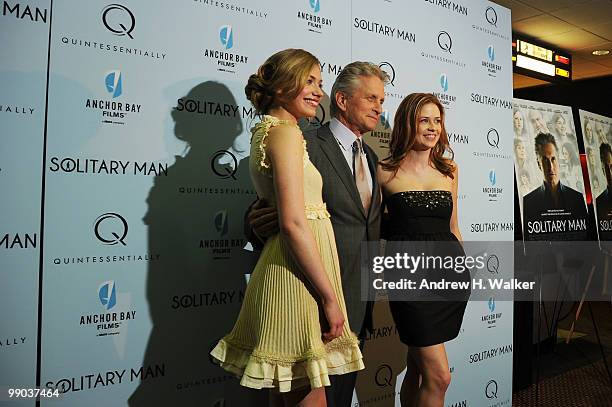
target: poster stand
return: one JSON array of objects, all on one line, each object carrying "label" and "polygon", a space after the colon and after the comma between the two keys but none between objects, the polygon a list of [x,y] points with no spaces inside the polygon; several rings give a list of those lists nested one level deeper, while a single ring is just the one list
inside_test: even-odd
[{"label": "poster stand", "polygon": [[[594,314],[592,310],[592,306],[589,301],[587,304],[592,324],[596,335],[598,345],[611,388],[612,386],[612,375],[606,357],[605,350],[602,343]],[[565,343],[569,344],[574,331],[575,325],[579,318],[585,301],[586,294],[590,286],[595,269],[594,265],[591,270],[580,301],[577,308],[574,320],[572,323],[570,330],[566,339]],[[609,260],[609,256],[606,252],[605,263],[604,282],[607,281],[607,275]],[[605,294],[606,288],[604,284],[603,291]]]},{"label": "poster stand", "polygon": [[[541,284],[544,264],[542,258],[540,261],[537,282],[539,286],[538,294],[537,323],[538,328],[536,350],[536,366],[535,389],[535,405],[539,405],[540,381],[540,367],[541,328],[542,318],[545,313],[544,302],[542,298],[542,288]],[[612,386],[612,374],[606,356],[605,350],[601,341],[597,324],[592,308],[591,302],[586,303],[595,333],[598,346],[604,365],[611,388]],[[591,269],[575,314],[574,320],[571,325],[569,332],[564,343],[569,344],[572,336],[575,329],[575,325],[579,318],[586,299],[586,294],[589,290],[596,267],[594,264]],[[551,333],[555,331],[560,319],[561,304],[558,309],[559,314],[555,317],[559,297],[557,296],[553,304],[553,316],[551,326],[548,331]],[[604,273],[604,282],[607,277]],[[606,256],[606,264],[608,261],[608,256]],[[547,323],[546,315],[544,315],[545,321]],[[603,290],[606,290],[605,285]]]}]

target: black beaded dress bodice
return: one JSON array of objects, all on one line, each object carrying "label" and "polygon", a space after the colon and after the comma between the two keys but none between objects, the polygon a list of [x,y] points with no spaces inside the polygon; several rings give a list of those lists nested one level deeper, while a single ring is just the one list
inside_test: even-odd
[{"label": "black beaded dress bodice", "polygon": [[386,234],[391,240],[456,240],[450,229],[450,220],[453,208],[453,199],[451,191],[441,190],[434,190],[430,191],[406,191],[395,193],[386,198],[386,203],[389,213],[388,230]]}]

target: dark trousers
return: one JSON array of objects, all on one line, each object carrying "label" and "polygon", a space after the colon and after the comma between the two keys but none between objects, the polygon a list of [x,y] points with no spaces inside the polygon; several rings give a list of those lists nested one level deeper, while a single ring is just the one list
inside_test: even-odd
[{"label": "dark trousers", "polygon": [[[327,407],[351,407],[352,398],[356,383],[357,375],[358,371],[341,375],[329,375],[331,386],[325,387]],[[362,333],[359,336],[359,349],[363,352],[365,342],[363,338],[365,337]],[[365,328],[361,331],[365,332]]]},{"label": "dark trousers", "polygon": [[330,376],[331,386],[325,387],[327,403],[327,407],[350,407],[357,377],[357,372],[347,373],[348,374]]}]

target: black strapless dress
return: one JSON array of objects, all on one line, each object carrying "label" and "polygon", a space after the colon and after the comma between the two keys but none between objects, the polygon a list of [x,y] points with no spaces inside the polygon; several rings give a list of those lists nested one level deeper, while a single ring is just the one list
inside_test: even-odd
[{"label": "black strapless dress", "polygon": [[[394,194],[385,199],[389,214],[384,233],[387,240],[387,256],[392,252],[397,253],[399,248],[413,247],[419,252],[427,255],[452,256],[465,256],[463,248],[449,228],[453,205],[453,200],[451,191],[435,190],[433,191],[407,191]],[[390,296],[390,308],[402,342],[409,346],[429,346],[446,342],[455,338],[459,333],[470,292],[469,288],[465,290],[452,290],[452,292],[420,295],[418,301],[406,299],[406,293],[400,301]],[[427,281],[438,281],[442,279],[447,281],[470,282],[469,270],[462,273],[445,270],[428,270],[426,275]],[[447,242],[441,245],[434,242]]]}]

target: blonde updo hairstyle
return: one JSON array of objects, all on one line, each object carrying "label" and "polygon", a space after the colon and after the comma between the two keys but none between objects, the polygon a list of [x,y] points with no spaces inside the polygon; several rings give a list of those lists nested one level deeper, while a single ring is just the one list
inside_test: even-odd
[{"label": "blonde updo hairstyle", "polygon": [[313,66],[320,66],[319,60],[310,53],[302,49],[286,49],[272,55],[261,65],[256,73],[250,76],[245,89],[246,96],[259,114],[267,114],[271,108],[278,106],[282,101],[289,101],[297,97],[306,84]]}]

